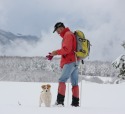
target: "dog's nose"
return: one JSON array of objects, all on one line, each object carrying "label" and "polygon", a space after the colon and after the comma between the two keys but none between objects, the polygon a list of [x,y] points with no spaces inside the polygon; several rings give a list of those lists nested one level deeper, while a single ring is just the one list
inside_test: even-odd
[{"label": "dog's nose", "polygon": [[47,90],[46,91],[47,93]]}]

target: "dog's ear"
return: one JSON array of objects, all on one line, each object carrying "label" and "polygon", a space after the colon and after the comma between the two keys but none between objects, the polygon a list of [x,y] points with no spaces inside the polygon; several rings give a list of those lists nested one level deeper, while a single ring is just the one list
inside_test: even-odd
[{"label": "dog's ear", "polygon": [[51,85],[49,84],[47,84],[47,88],[51,88]]},{"label": "dog's ear", "polygon": [[42,85],[41,88],[44,89],[45,89],[45,85]]}]

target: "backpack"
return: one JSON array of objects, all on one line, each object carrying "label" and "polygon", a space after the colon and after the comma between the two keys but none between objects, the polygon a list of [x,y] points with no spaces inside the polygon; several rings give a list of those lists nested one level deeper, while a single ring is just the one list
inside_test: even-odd
[{"label": "backpack", "polygon": [[76,57],[82,59],[80,60],[87,58],[85,57],[89,56],[90,51],[90,47],[91,45],[89,40],[85,38],[85,36],[83,32],[79,30],[77,30],[74,32],[75,38],[76,36],[77,48],[75,52],[76,56]]}]

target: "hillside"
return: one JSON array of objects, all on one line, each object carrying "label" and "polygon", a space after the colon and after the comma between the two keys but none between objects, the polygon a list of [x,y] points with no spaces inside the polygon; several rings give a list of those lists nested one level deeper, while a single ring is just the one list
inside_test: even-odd
[{"label": "hillside", "polygon": [[28,54],[27,53],[27,49],[28,51],[30,47],[30,49],[37,45],[38,41],[40,41],[40,38],[36,36],[30,35],[24,35],[17,33],[19,34],[13,34],[15,33],[5,31],[0,29],[0,54],[1,56],[5,56],[6,54],[6,56],[10,55],[8,56],[15,55],[13,56],[18,55],[22,54],[20,53],[25,53],[24,55]]},{"label": "hillside", "polygon": [[[57,82],[61,72],[61,70],[59,66],[59,60],[61,59],[55,58],[54,60],[50,61],[47,60],[43,57],[10,57],[2,56],[4,57],[0,57],[0,80],[3,81],[15,81],[32,82]],[[87,61],[85,61],[84,65],[80,65],[79,68],[79,72],[81,75],[88,76],[93,76],[108,77],[112,77],[117,76],[118,72],[117,70],[113,69],[110,62],[92,61],[93,62]]]},{"label": "hillside", "polygon": [[23,40],[30,43],[36,42],[40,39],[36,36],[28,35],[24,35],[17,33],[19,34],[13,34],[15,33],[5,31],[0,29],[0,45],[8,45],[12,44],[15,40],[21,40],[19,41]]}]

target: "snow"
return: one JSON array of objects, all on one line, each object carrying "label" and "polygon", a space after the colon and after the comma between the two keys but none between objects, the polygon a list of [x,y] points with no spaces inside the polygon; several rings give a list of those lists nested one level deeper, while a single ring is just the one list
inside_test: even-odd
[{"label": "snow", "polygon": [[117,68],[122,69],[122,65],[124,64],[125,60],[125,55],[120,55],[116,60],[112,62],[113,68],[114,66],[117,70]]},{"label": "snow", "polygon": [[[41,90],[41,85],[46,84],[48,83],[33,82],[0,82],[0,114],[43,114],[41,113],[50,114],[54,114],[58,113],[63,114],[77,114],[75,113],[82,114],[125,114],[125,90],[124,92],[125,83],[119,84],[100,84],[89,82],[88,84],[86,81],[82,81],[82,83],[79,83],[80,89],[81,92],[82,90],[82,97],[81,107],[77,108],[73,107],[70,106],[71,98],[71,86],[69,83],[69,101],[66,99],[68,98],[67,91],[66,92],[65,102],[65,106],[64,108],[56,107],[52,107],[48,108],[43,105],[41,106],[43,107],[39,107],[39,97]],[[52,100],[51,106],[55,102],[56,98],[58,84],[56,83],[49,83],[52,87],[51,86]],[[68,88],[68,84],[67,82],[67,86]],[[81,90],[81,86],[82,84],[82,88]]]},{"label": "snow", "polygon": [[[11,81],[28,82],[58,82],[58,79],[61,73],[61,68],[60,70],[59,63],[60,59],[59,58],[55,58],[51,61],[49,61],[44,57],[10,57],[2,56],[4,57],[0,57],[0,81]],[[79,74],[91,76],[110,77],[114,77],[118,76],[119,72],[119,70],[114,68],[113,67],[111,63],[111,62],[92,61],[85,61],[84,64],[80,64],[79,67]]]}]

